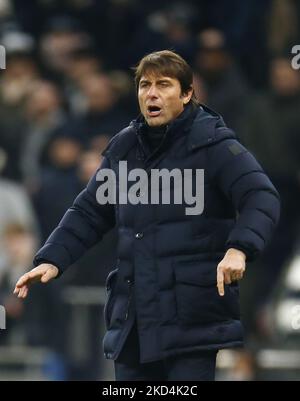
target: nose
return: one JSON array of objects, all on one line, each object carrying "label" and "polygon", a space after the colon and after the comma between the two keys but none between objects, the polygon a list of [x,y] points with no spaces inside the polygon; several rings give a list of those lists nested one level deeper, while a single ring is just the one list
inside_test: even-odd
[{"label": "nose", "polygon": [[148,93],[147,91],[147,96],[151,98],[157,98],[157,88],[153,85],[152,84],[149,88]]}]

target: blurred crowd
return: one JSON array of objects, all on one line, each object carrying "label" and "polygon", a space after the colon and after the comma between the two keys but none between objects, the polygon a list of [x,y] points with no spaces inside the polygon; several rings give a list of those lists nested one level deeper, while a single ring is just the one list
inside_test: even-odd
[{"label": "blurred crowd", "polygon": [[[90,356],[81,364],[76,364],[66,346],[69,340],[70,306],[64,302],[64,290],[68,284],[85,287],[103,285],[108,271],[113,267],[116,233],[112,232],[76,264],[59,280],[46,286],[37,285],[24,303],[13,296],[12,291],[17,278],[30,268],[34,253],[55,227],[78,193],[83,189],[101,161],[101,152],[111,137],[128,124],[138,113],[132,70],[142,56],[152,51],[164,49],[175,50],[193,66],[195,73],[195,88],[198,99],[223,115],[227,125],[235,130],[242,143],[252,151],[271,178],[280,193],[282,202],[282,216],[274,239],[259,262],[249,265],[246,276],[241,285],[243,316],[250,350],[273,339],[267,324],[267,307],[284,268],[298,243],[300,184],[300,71],[291,68],[291,48],[300,42],[300,3],[295,0],[196,0],[192,1],[136,0],[0,0],[0,44],[6,48],[6,68],[0,72],[0,304],[6,306],[7,330],[0,331],[0,345],[23,344],[48,347],[52,352],[47,371],[49,379],[97,379],[103,376],[100,365],[101,339],[96,329],[92,333]],[[238,376],[245,371],[244,378],[254,378],[255,368],[250,354],[246,353],[239,360]],[[92,322],[100,326],[101,314],[98,309],[92,311]]]}]

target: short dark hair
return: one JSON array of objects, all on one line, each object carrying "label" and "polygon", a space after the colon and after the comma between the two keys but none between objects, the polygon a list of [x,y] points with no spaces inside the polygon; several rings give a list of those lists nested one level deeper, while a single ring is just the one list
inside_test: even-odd
[{"label": "short dark hair", "polygon": [[[139,83],[142,76],[148,73],[153,73],[159,75],[168,76],[172,78],[176,78],[179,82],[181,87],[182,93],[186,94],[189,90],[193,88],[193,72],[190,66],[181,56],[174,52],[169,50],[163,50],[148,54],[141,59],[138,64],[134,69],[135,75],[135,80],[136,90],[138,90]],[[199,104],[194,92],[190,101],[196,104]]]}]

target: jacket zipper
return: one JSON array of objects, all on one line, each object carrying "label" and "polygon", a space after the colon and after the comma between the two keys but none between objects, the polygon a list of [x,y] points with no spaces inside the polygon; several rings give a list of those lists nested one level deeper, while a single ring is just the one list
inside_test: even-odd
[{"label": "jacket zipper", "polygon": [[127,279],[127,281],[129,288],[129,292],[127,304],[125,316],[125,321],[127,321],[129,315],[130,301],[131,303],[132,293],[132,285],[133,283],[131,279]]}]

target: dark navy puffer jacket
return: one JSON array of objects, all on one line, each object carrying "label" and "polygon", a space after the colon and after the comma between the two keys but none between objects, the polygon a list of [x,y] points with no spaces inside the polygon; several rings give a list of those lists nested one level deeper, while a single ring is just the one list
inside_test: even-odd
[{"label": "dark navy puffer jacket", "polygon": [[101,168],[112,168],[118,177],[119,161],[127,161],[129,171],[134,168],[143,168],[150,172],[152,168],[161,169],[204,169],[204,212],[196,216],[186,215],[185,210],[186,205],[172,204],[136,204],[99,205],[96,200],[96,192],[99,186],[95,175],[67,212],[56,229],[35,257],[34,266],[48,260],[58,267],[61,273],[89,248],[102,238],[103,234],[117,224],[119,233],[118,263],[107,279],[108,298],[104,312],[107,331],[103,341],[106,358],[116,359],[136,316],[140,344],[141,362],[154,361],[170,355],[204,349],[217,349],[242,345],[243,332],[239,314],[239,291],[237,283],[226,285],[224,298],[218,295],[216,284],[216,268],[228,248],[241,249],[250,261],[257,257],[269,241],[279,218],[280,201],[278,193],[254,157],[237,140],[234,133],[226,127],[221,116],[204,106],[200,106],[193,111],[190,106],[168,128],[162,144],[154,153],[148,155],[143,133],[144,125],[138,118],[112,139],[105,152]]}]

